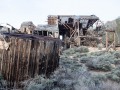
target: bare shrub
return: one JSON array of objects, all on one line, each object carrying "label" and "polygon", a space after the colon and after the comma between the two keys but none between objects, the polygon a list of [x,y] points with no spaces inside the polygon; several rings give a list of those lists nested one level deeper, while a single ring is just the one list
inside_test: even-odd
[{"label": "bare shrub", "polygon": [[7,83],[4,79],[1,73],[0,74],[0,90],[6,90],[7,88]]},{"label": "bare shrub", "polygon": [[116,59],[119,59],[120,57],[120,52],[119,51],[115,51],[113,54]]},{"label": "bare shrub", "polygon": [[85,46],[81,46],[79,47],[71,48],[67,50],[64,51],[63,54],[71,55],[72,54],[81,53],[85,53],[89,52],[89,49]]},{"label": "bare shrub", "polygon": [[89,69],[98,70],[107,71],[111,71],[112,69],[112,65],[110,65],[114,63],[114,57],[110,55],[112,54],[105,54],[107,55],[102,55],[94,57],[94,59],[89,61],[89,62],[86,63],[86,65]]},{"label": "bare shrub", "polygon": [[89,51],[88,47],[84,46],[81,46],[77,48],[76,47],[75,52],[84,53],[89,52]]},{"label": "bare shrub", "polygon": [[109,79],[116,82],[120,83],[120,67],[117,68],[113,70],[111,71],[113,72],[111,72],[106,75],[108,79]]},{"label": "bare shrub", "polygon": [[82,63],[86,63],[93,60],[95,57],[93,56],[84,56],[80,58],[80,62]]},{"label": "bare shrub", "polygon": [[[119,63],[119,52],[103,52],[88,53],[87,55],[86,51],[77,48],[73,48],[71,49],[65,50],[63,54],[60,59],[59,66],[59,68],[48,78],[43,77],[45,76],[39,76],[26,83],[24,89],[27,90],[119,90],[120,88],[119,86],[117,86],[120,80],[120,68],[117,69],[113,68],[112,64],[114,65],[115,63],[115,66],[118,61]],[[90,73],[89,70],[92,69],[100,71],[108,71],[110,72],[105,72],[109,74],[99,75],[95,75]],[[112,86],[112,82],[110,81],[115,81],[113,84],[113,88]],[[70,58],[70,56],[73,56],[73,58]],[[118,83],[115,83],[116,82]]]}]

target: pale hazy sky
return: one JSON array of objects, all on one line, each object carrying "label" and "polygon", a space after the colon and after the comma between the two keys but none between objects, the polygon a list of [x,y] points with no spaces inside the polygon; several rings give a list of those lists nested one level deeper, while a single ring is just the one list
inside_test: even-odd
[{"label": "pale hazy sky", "polygon": [[45,24],[47,20],[47,16],[50,15],[93,15],[93,14],[98,16],[102,21],[105,21],[112,20],[120,16],[120,0],[0,0],[0,23],[8,23],[12,25],[17,28],[19,28],[21,23],[24,21],[34,21],[32,22],[36,25],[39,24]]}]

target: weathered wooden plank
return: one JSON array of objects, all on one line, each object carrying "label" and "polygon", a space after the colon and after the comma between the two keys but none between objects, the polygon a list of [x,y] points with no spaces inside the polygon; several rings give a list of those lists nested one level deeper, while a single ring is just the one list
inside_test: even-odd
[{"label": "weathered wooden plank", "polygon": [[59,41],[60,40],[46,37],[40,37],[31,35],[11,34],[13,35],[8,35],[10,39],[11,44],[10,45],[9,50],[3,50],[2,57],[2,61],[0,63],[0,69],[5,79],[9,82],[8,85],[9,87],[18,86],[19,82],[26,79],[33,77],[37,76],[35,75],[45,74],[47,76],[52,72],[54,71],[57,66],[58,68],[59,62]]}]

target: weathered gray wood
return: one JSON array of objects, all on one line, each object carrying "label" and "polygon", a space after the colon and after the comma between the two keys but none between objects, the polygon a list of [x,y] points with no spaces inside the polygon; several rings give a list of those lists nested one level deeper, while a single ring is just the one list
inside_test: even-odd
[{"label": "weathered gray wood", "polygon": [[1,71],[4,77],[9,83],[8,87],[9,86],[19,86],[19,82],[25,80],[29,78],[35,77],[36,75],[45,74],[47,76],[49,76],[51,72],[52,72],[58,67],[59,61],[59,41],[58,39],[54,39],[52,38],[29,35],[20,34],[10,35],[8,33],[8,35],[10,38],[11,44],[9,48],[10,49],[3,52],[2,62],[0,62],[1,67]]}]

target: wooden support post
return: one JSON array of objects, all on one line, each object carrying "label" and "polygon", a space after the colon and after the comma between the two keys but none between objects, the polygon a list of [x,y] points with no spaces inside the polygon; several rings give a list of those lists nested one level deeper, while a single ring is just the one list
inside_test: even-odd
[{"label": "wooden support post", "polygon": [[43,32],[42,30],[42,34],[43,36]]},{"label": "wooden support post", "polygon": [[106,50],[108,47],[108,32],[106,30]]},{"label": "wooden support post", "polygon": [[114,33],[114,41],[113,48],[115,51],[116,41],[115,39],[116,39],[115,35],[115,31]]},{"label": "wooden support post", "polygon": [[77,38],[75,40],[78,46],[80,46],[81,42],[81,38],[78,36],[80,36],[79,25],[79,21],[77,21],[77,27],[78,25],[77,32]]},{"label": "wooden support post", "polygon": [[81,39],[79,36],[80,36],[79,27],[79,21],[77,21],[78,27],[77,32],[78,30],[78,36],[77,34],[78,42],[78,46],[80,46],[81,42],[80,43]]},{"label": "wooden support post", "polygon": [[48,31],[45,32],[47,32],[47,36],[49,36],[48,33]]}]

